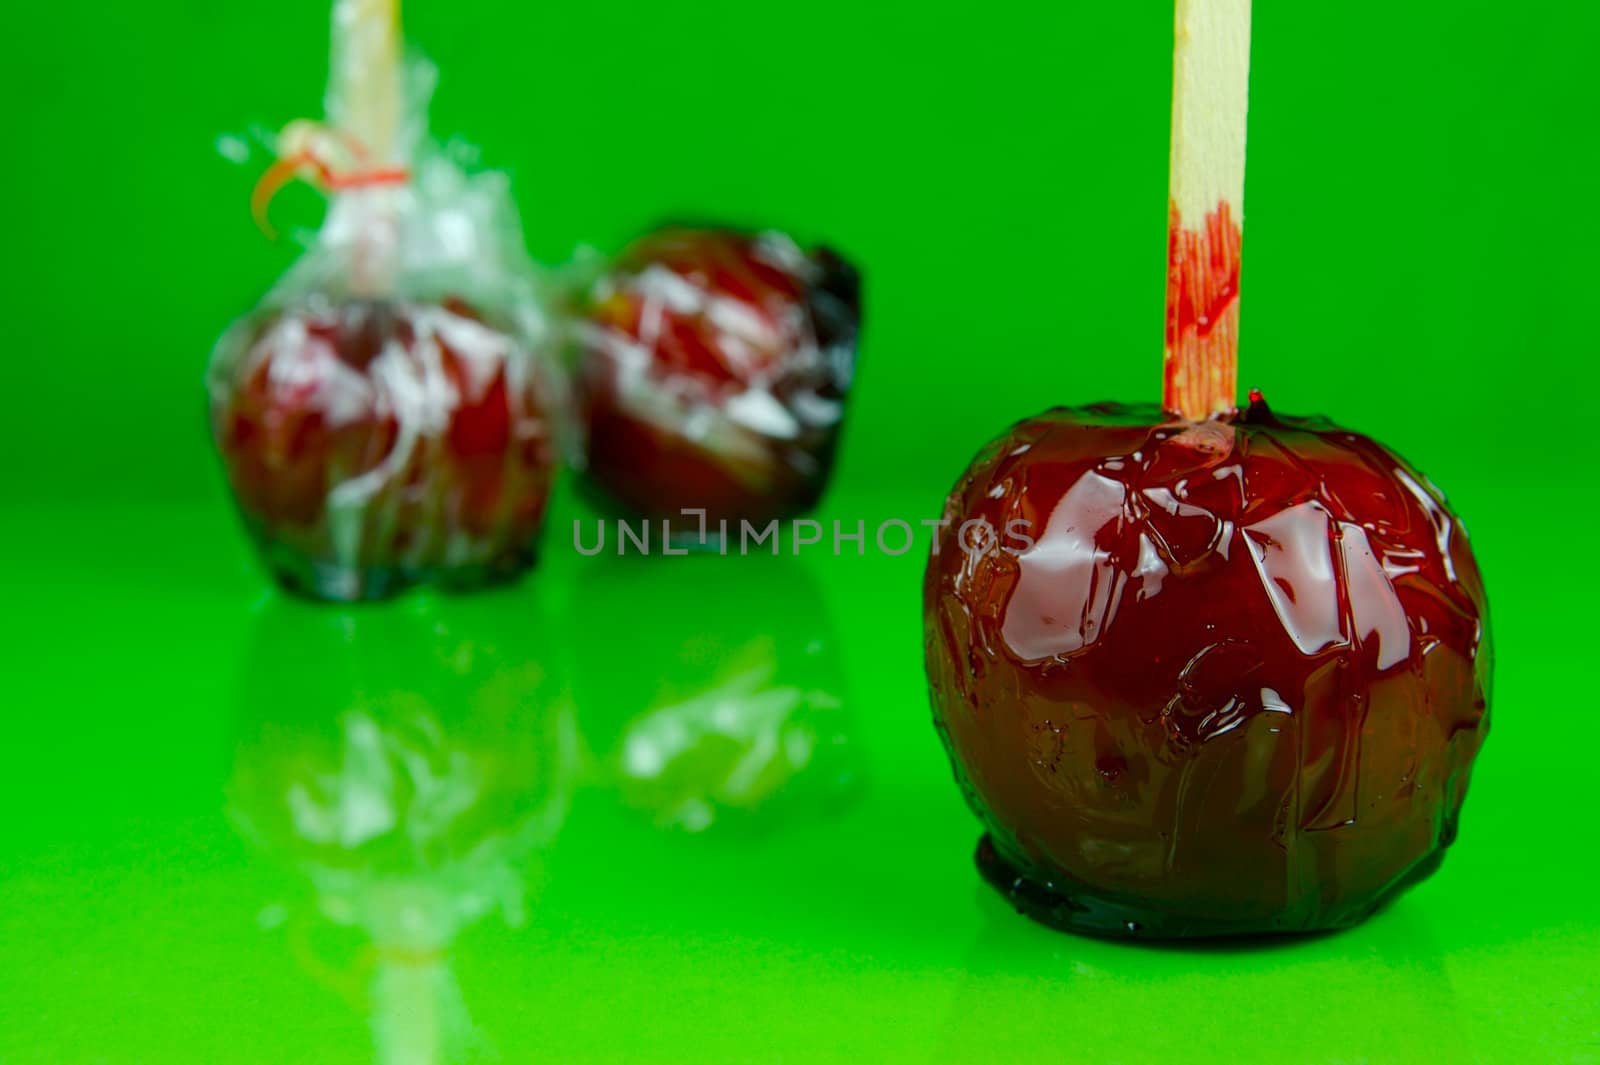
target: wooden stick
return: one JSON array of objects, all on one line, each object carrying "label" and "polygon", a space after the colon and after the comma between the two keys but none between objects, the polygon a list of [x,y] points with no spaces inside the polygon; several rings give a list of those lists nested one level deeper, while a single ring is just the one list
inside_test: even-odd
[{"label": "wooden stick", "polygon": [[[407,148],[401,141],[403,94],[399,0],[334,0],[332,36],[332,62],[327,111],[336,136],[349,148],[352,166],[364,176],[354,187],[374,185],[369,175],[391,171],[401,173],[410,160],[401,158]],[[386,298],[393,286],[398,222],[393,197],[357,191],[350,209],[358,212],[362,220],[349,250],[350,292],[362,298]]]},{"label": "wooden stick", "polygon": [[336,0],[333,16],[333,68],[330,84],[329,117],[337,130],[353,140],[364,154],[363,167],[383,167],[407,162],[398,158],[402,99],[400,10],[398,0]]},{"label": "wooden stick", "polygon": [[1251,0],[1176,0],[1176,12],[1164,390],[1165,409],[1190,420],[1201,420],[1234,407],[1236,402],[1240,259],[1242,237],[1249,66]]}]

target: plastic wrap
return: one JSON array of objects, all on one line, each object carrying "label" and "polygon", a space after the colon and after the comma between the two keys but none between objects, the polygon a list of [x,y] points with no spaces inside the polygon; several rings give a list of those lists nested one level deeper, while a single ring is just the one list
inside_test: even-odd
[{"label": "plastic wrap", "polygon": [[420,580],[467,586],[513,575],[530,563],[558,459],[556,416],[562,405],[562,385],[547,354],[549,332],[504,175],[472,172],[470,150],[429,143],[424,120],[434,72],[420,61],[401,66],[392,10],[378,0],[340,0],[335,9],[333,70],[326,127],[298,122],[285,131],[269,184],[303,176],[329,191],[328,215],[304,254],[254,312],[228,330],[213,352],[207,380],[214,437],[247,529],[278,579],[299,592],[340,600],[380,597]]},{"label": "plastic wrap", "polygon": [[802,512],[818,501],[830,475],[855,365],[860,313],[859,279],[854,269],[830,251],[803,252],[790,238],[774,231],[753,235],[717,230],[665,229],[634,244],[587,290],[580,309],[578,382],[588,478],[614,500],[645,517],[680,520],[683,509],[704,509],[710,521],[762,521]]}]

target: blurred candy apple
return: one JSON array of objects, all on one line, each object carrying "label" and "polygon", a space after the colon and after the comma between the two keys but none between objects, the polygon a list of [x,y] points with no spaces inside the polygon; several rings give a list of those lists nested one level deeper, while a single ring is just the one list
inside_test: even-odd
[{"label": "blurred candy apple", "polygon": [[720,230],[666,229],[629,247],[584,297],[578,328],[582,348],[578,380],[589,481],[632,512],[651,518],[678,519],[683,509],[704,509],[710,521],[764,521],[805,511],[818,501],[831,471],[855,363],[860,314],[858,276],[852,267],[826,249],[805,254],[789,237],[771,232],[752,235]]}]

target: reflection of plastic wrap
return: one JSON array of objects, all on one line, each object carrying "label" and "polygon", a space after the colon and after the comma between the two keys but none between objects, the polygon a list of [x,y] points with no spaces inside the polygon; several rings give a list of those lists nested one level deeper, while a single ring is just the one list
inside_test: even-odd
[{"label": "reflection of plastic wrap", "polygon": [[230,793],[232,814],[246,837],[305,877],[315,902],[293,914],[292,930],[319,921],[358,932],[368,945],[340,959],[303,930],[296,940],[312,972],[370,1009],[381,1062],[457,1061],[479,1041],[450,966],[449,951],[459,932],[495,912],[513,927],[523,922],[527,890],[538,878],[540,852],[553,841],[565,818],[577,757],[577,738],[567,695],[521,613],[456,600],[394,611],[333,614],[276,598],[266,606],[241,686],[242,731]]},{"label": "reflection of plastic wrap", "polygon": [[213,354],[208,380],[214,435],[246,525],[276,576],[298,592],[345,600],[383,596],[417,580],[469,585],[512,575],[529,565],[554,474],[560,383],[543,351],[548,333],[504,175],[469,172],[469,151],[428,144],[423,121],[433,71],[418,63],[401,73],[363,12],[379,0],[340,0],[336,7],[334,76],[329,95],[330,129],[298,123],[284,133],[277,180],[303,175],[331,192],[328,216],[307,251],[257,310],[226,332]]},{"label": "reflection of plastic wrap", "polygon": [[[797,813],[825,811],[849,801],[858,791],[860,772],[832,620],[807,571],[787,558],[690,556],[669,561],[613,556],[600,559],[585,575],[577,622],[585,637],[576,647],[583,668],[578,672],[577,707],[584,737],[604,763],[610,783],[627,805],[650,814],[659,826],[697,832],[722,824],[765,825]],[[639,643],[631,635],[650,630],[657,638]]]},{"label": "reflection of plastic wrap", "polygon": [[578,328],[583,346],[579,382],[587,439],[586,465],[591,479],[620,503],[646,516],[678,519],[682,508],[705,508],[711,520],[764,520],[804,511],[819,499],[830,473],[854,367],[859,323],[859,278],[850,266],[828,250],[805,253],[783,234],[667,229],[635,243],[589,291]]}]

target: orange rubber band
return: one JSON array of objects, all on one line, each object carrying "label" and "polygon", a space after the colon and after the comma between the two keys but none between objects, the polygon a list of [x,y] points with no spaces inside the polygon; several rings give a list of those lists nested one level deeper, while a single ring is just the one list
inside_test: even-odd
[{"label": "orange rubber band", "polygon": [[[269,239],[277,239],[278,233],[271,224],[269,213],[271,203],[286,186],[296,180],[302,180],[325,192],[339,192],[371,187],[403,185],[410,180],[409,168],[398,166],[366,168],[345,172],[338,171],[309,148],[280,159],[263,173],[252,192],[251,211],[257,225]],[[364,162],[367,155],[365,148],[353,137],[342,133],[342,138],[356,160]]]}]

